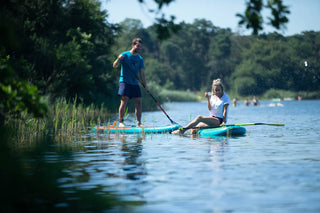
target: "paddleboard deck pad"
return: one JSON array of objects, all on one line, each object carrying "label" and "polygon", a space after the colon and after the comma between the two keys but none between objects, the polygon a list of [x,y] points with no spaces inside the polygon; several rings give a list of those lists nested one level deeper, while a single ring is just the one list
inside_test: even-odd
[{"label": "paddleboard deck pad", "polygon": [[224,126],[216,128],[201,129],[196,133],[201,137],[206,137],[208,138],[216,136],[225,136],[229,137],[230,136],[240,136],[245,135],[246,131],[246,130],[244,127],[240,126]]},{"label": "paddleboard deck pad", "polygon": [[157,127],[152,127],[148,126],[144,127],[114,127],[102,126],[98,126],[94,127],[92,131],[95,132],[101,132],[101,131],[105,133],[117,133],[134,134],[138,134],[142,133],[151,134],[172,133],[171,132],[176,130],[180,128],[181,126],[178,124],[174,124],[170,125]]}]

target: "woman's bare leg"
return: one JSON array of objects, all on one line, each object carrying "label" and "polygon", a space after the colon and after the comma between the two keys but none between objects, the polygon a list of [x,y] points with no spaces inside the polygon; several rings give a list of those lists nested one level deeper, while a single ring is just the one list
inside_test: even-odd
[{"label": "woman's bare leg", "polygon": [[198,116],[186,126],[185,125],[184,129],[179,129],[178,131],[180,132],[175,131],[171,133],[175,134],[178,133],[182,134],[189,129],[193,129],[191,128],[198,126],[196,125],[205,126],[215,127],[220,125],[220,122],[218,118],[216,118],[208,116]]}]

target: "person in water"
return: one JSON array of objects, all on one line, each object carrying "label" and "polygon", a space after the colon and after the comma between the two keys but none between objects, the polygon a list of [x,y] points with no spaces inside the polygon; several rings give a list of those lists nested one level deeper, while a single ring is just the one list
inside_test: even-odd
[{"label": "person in water", "polygon": [[197,132],[196,129],[192,129],[194,127],[208,127],[206,126],[215,127],[222,126],[226,125],[228,112],[228,107],[230,103],[230,99],[228,95],[224,92],[224,87],[220,78],[215,80],[213,80],[212,87],[212,91],[210,96],[209,93],[205,92],[205,96],[207,99],[207,103],[210,114],[209,116],[204,116],[200,115],[198,116],[186,126],[184,128],[180,128],[180,129],[172,132],[172,134],[182,134],[189,129],[191,129],[191,133],[193,134]]},{"label": "person in water", "polygon": [[112,67],[117,68],[120,63],[121,65],[121,72],[119,82],[119,87],[118,94],[121,98],[119,109],[119,127],[125,127],[124,122],[125,107],[127,106],[128,100],[132,98],[135,105],[135,111],[137,122],[138,127],[142,126],[141,121],[142,108],[142,104],[141,93],[138,80],[138,74],[140,73],[141,78],[141,82],[147,90],[147,86],[145,78],[145,69],[144,62],[143,58],[139,54],[142,47],[142,41],[139,37],[132,40],[132,46],[131,50],[121,53],[114,62]]},{"label": "person in water", "polygon": [[254,95],[252,102],[253,106],[258,106],[259,105],[259,101],[257,97],[255,96]]},{"label": "person in water", "polygon": [[237,97],[234,97],[233,102],[233,107],[236,107],[237,105],[238,100]]}]

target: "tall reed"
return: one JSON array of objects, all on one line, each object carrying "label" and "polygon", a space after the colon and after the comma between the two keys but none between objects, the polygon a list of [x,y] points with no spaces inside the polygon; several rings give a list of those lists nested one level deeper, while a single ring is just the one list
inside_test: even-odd
[{"label": "tall reed", "polygon": [[73,101],[60,100],[49,107],[49,112],[46,118],[34,118],[26,113],[21,113],[19,118],[10,118],[6,120],[6,125],[10,126],[13,131],[12,136],[13,142],[20,144],[33,143],[31,142],[44,136],[53,136],[56,142],[61,142],[79,140],[84,140],[84,136],[90,129],[92,127],[96,125],[100,125],[102,120],[106,121],[112,114],[105,109],[103,104],[99,107],[94,106],[93,104],[86,106],[81,103],[77,103],[76,99],[72,100]]}]

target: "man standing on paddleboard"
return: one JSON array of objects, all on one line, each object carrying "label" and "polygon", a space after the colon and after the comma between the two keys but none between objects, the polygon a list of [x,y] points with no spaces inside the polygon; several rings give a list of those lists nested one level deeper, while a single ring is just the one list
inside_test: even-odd
[{"label": "man standing on paddleboard", "polygon": [[[135,111],[137,122],[137,126],[142,126],[141,121],[142,107],[141,90],[140,92],[139,82],[144,85],[147,91],[147,86],[145,78],[145,72],[144,74],[145,69],[144,62],[143,58],[139,54],[142,47],[142,41],[139,37],[132,40],[132,46],[131,50],[123,52],[118,57],[113,64],[113,68],[117,68],[121,63],[121,70],[119,82],[119,87],[118,94],[121,98],[119,109],[119,127],[125,127],[124,123],[124,119],[125,109],[127,105],[129,99],[132,99],[135,105]],[[141,79],[138,78],[139,72]]]}]

